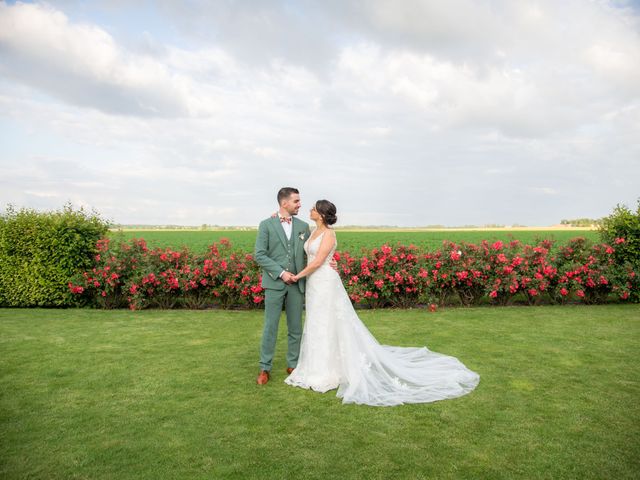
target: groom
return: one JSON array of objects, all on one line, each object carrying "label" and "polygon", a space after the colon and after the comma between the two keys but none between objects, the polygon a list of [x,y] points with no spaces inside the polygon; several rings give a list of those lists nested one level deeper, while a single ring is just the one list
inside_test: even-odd
[{"label": "groom", "polygon": [[277,197],[279,208],[278,215],[260,222],[255,248],[255,260],[262,268],[263,272],[261,285],[265,290],[265,309],[264,326],[260,351],[260,372],[257,378],[257,383],[264,386],[269,380],[275,348],[279,321],[284,303],[286,313],[288,333],[287,374],[291,373],[297,364],[302,333],[302,315],[305,285],[305,278],[301,279],[297,283],[292,280],[293,276],[304,268],[306,262],[303,246],[310,234],[309,225],[303,221],[295,218],[301,206],[299,190],[289,187],[279,189]]}]

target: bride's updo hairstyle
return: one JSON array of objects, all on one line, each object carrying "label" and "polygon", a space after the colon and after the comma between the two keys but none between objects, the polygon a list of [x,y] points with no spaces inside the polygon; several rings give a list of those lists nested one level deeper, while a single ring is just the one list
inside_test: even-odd
[{"label": "bride's updo hairstyle", "polygon": [[336,217],[337,210],[334,204],[327,200],[318,200],[315,205],[316,212],[320,215],[325,225],[329,226],[335,224],[337,221],[337,215]]}]

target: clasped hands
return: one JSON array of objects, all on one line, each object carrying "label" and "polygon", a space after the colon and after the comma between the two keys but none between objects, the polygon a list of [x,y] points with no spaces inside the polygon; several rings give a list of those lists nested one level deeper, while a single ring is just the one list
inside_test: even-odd
[{"label": "clasped hands", "polygon": [[[302,277],[298,277],[298,276],[287,271],[284,271],[281,276],[281,278],[284,282],[284,283],[289,285],[297,282]],[[330,266],[336,271],[338,271],[338,268],[336,260],[332,258],[329,263]]]},{"label": "clasped hands", "polygon": [[290,272],[286,271],[281,275],[281,279],[285,282],[284,283],[289,285],[295,283],[300,279],[295,275]]}]

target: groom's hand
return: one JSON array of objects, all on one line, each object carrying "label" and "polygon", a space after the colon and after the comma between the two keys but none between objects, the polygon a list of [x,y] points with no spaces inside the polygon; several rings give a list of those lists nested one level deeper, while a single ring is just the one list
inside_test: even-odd
[{"label": "groom's hand", "polygon": [[336,261],[333,257],[329,263],[330,267],[336,271],[337,272],[339,272],[338,267],[337,261]]},{"label": "groom's hand", "polygon": [[292,273],[288,272],[285,271],[282,275],[281,277],[285,284],[290,284],[294,283],[294,276]]}]

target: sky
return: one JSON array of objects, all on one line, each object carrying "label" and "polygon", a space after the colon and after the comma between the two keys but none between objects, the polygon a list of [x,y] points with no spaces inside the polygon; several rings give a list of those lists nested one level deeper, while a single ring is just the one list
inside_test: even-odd
[{"label": "sky", "polygon": [[303,220],[316,199],[328,199],[337,205],[339,225],[449,226],[486,224],[547,226],[565,219],[606,217],[618,203],[634,209],[640,196],[640,1],[390,0],[222,0],[94,1],[63,0],[50,2],[0,2],[0,204],[44,210],[60,209],[65,203],[97,211],[105,218],[119,224],[256,225],[277,209],[276,194],[281,186],[294,186],[301,191]]}]

